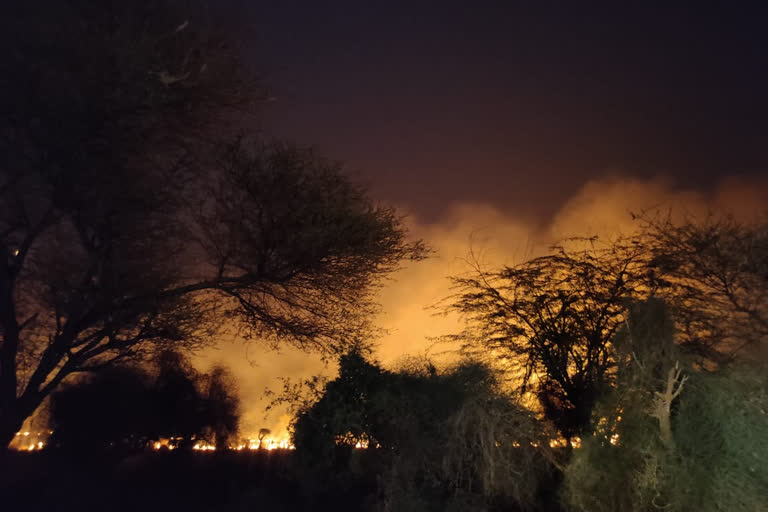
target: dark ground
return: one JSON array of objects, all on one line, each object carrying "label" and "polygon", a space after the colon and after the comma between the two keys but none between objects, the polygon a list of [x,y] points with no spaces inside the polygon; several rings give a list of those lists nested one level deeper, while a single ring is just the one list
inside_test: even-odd
[{"label": "dark ground", "polygon": [[[372,510],[377,499],[376,475],[366,470],[354,475],[342,468],[332,474],[310,476],[303,467],[297,452],[288,450],[258,451],[193,452],[178,449],[173,451],[115,452],[89,454],[47,450],[32,453],[12,452],[4,459],[0,459],[0,512],[85,512],[96,511],[185,512],[276,511],[283,512],[328,511],[340,512]],[[537,510],[557,511],[556,482],[549,489],[542,489]],[[510,511],[509,506],[500,505],[492,509]],[[318,477],[326,483],[317,482]]]},{"label": "dark ground", "polygon": [[357,510],[354,496],[331,495],[320,490],[308,490],[301,484],[294,470],[294,453],[285,451],[258,452],[199,453],[178,451],[171,452],[147,452],[129,455],[110,454],[86,457],[64,456],[58,452],[13,453],[2,464],[0,483],[0,509],[4,512],[27,511],[145,511],[258,511]]}]

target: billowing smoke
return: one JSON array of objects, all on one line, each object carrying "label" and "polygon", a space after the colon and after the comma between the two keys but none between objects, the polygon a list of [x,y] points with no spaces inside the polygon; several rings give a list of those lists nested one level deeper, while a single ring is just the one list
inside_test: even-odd
[{"label": "billowing smoke", "polygon": [[[425,223],[414,217],[409,220],[413,236],[425,239],[437,251],[433,258],[402,269],[381,292],[382,311],[378,323],[389,332],[378,341],[377,357],[383,364],[392,364],[407,354],[440,358],[447,347],[433,342],[434,337],[460,330],[458,318],[437,315],[431,307],[452,293],[447,277],[469,271],[469,257],[488,267],[515,263],[542,253],[551,243],[565,236],[586,235],[610,236],[620,232],[630,232],[636,225],[630,213],[658,209],[701,216],[710,211],[727,210],[740,219],[767,213],[768,180],[751,180],[727,179],[710,192],[676,188],[663,179],[641,181],[617,177],[588,182],[561,206],[553,217],[537,224],[515,213],[514,205],[504,211],[485,204],[451,203],[437,222]],[[239,379],[244,412],[242,427],[243,435],[253,435],[260,427],[269,428],[275,438],[283,437],[290,417],[283,411],[275,411],[265,418],[263,392],[267,387],[280,391],[282,376],[297,380],[321,373],[332,375],[335,368],[322,362],[318,357],[290,349],[274,352],[252,343],[247,345],[238,340],[227,340],[200,355],[197,362],[202,368],[219,361],[228,365]]]}]

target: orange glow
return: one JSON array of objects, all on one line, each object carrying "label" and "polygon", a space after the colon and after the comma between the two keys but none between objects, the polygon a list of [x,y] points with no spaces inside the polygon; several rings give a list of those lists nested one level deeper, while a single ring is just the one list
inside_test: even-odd
[{"label": "orange glow", "polygon": [[[751,181],[725,180],[710,193],[682,189],[661,179],[646,180],[613,176],[589,181],[563,201],[546,223],[527,222],[526,217],[482,203],[454,203],[447,206],[443,214],[433,221],[422,220],[411,212],[409,226],[414,238],[424,238],[436,251],[436,257],[405,267],[380,292],[379,300],[383,307],[383,314],[375,320],[389,334],[383,335],[377,348],[377,357],[386,367],[406,354],[428,355],[447,359],[447,347],[436,349],[432,340],[442,335],[459,332],[464,326],[456,316],[436,316],[427,307],[452,294],[447,276],[460,275],[468,271],[467,257],[471,248],[477,251],[483,264],[490,268],[505,264],[514,264],[546,253],[553,242],[565,236],[597,234],[607,239],[619,232],[631,233],[638,225],[627,212],[637,212],[670,205],[697,216],[705,216],[708,211],[729,208],[741,219],[750,218],[755,211],[763,211],[767,190],[765,180]],[[315,357],[290,348],[276,352],[250,345],[248,359],[243,357],[242,345],[233,336],[220,346],[207,352],[200,366],[221,360],[230,366],[242,384],[245,421],[259,426],[263,423],[264,388],[281,389],[280,376],[298,380],[321,374],[333,376],[334,368]],[[276,437],[287,436],[288,415],[281,409],[275,409],[265,424]],[[257,359],[262,370],[254,373],[251,363]]]},{"label": "orange glow", "polygon": [[549,446],[552,448],[559,448],[568,446],[569,442],[567,439],[563,438],[554,438],[556,439],[551,439],[549,442]]},{"label": "orange glow", "polygon": [[15,435],[10,444],[9,449],[17,451],[32,452],[42,450],[45,446],[49,436],[53,432],[49,431],[36,432],[28,431],[18,431]]},{"label": "orange glow", "polygon": [[[336,436],[335,441],[336,445],[350,445],[357,449],[366,449],[370,446],[370,441],[366,434],[363,434],[359,437],[356,436],[349,432],[344,435]],[[377,444],[376,447],[378,448],[381,446]]]},{"label": "orange glow", "polygon": [[193,450],[202,451],[215,451],[216,447],[215,446],[202,441],[199,441],[193,445]]},{"label": "orange glow", "polygon": [[177,448],[179,442],[183,440],[183,437],[178,437],[162,438],[162,437],[152,444],[152,448],[157,451],[162,449],[173,450]]},{"label": "orange glow", "polygon": [[296,448],[286,439],[278,440],[270,440],[266,447],[267,450],[286,449],[292,450]]}]

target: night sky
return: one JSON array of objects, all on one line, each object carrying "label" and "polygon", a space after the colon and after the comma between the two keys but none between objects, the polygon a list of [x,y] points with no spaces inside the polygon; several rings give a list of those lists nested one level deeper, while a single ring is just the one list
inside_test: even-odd
[{"label": "night sky", "polygon": [[[249,2],[241,21],[248,29],[247,53],[271,94],[258,127],[266,133],[316,147],[320,153],[343,162],[356,179],[368,185],[373,198],[395,205],[410,216],[414,236],[423,237],[436,251],[434,258],[405,269],[382,291],[380,324],[390,331],[379,343],[377,355],[385,364],[396,361],[405,353],[435,355],[441,351],[427,338],[457,331],[456,319],[437,317],[427,308],[451,293],[446,277],[467,271],[465,257],[472,246],[489,264],[512,263],[535,253],[560,236],[614,232],[632,227],[628,210],[670,205],[700,212],[720,205],[748,213],[764,210],[768,193],[768,65],[768,11],[727,4],[727,9],[629,9],[620,1],[611,8],[584,8],[585,2],[511,2],[414,5],[405,2]],[[265,387],[280,388],[279,377],[301,378],[328,371],[315,357],[288,349],[278,354],[235,341],[205,355],[202,364],[223,360],[240,378],[245,407],[244,430],[266,427],[283,433],[289,416],[274,414],[264,420],[262,393]]]},{"label": "night sky", "polygon": [[318,147],[321,152],[347,163],[371,187],[374,197],[399,203],[416,215],[435,220],[452,201],[483,202],[532,219],[545,220],[586,181],[607,176],[668,177],[676,187],[713,187],[724,175],[759,176],[768,165],[768,67],[766,63],[768,11],[728,3],[726,8],[627,8],[623,2],[592,8],[581,2],[479,2],[443,3],[353,2],[287,2],[255,3],[247,9],[254,64],[274,96],[264,115],[265,131]]}]

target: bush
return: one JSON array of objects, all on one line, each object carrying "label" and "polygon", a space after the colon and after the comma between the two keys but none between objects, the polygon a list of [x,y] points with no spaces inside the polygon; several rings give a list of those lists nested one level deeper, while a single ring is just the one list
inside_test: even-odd
[{"label": "bush", "polygon": [[[376,477],[376,508],[380,510],[486,510],[495,502],[513,503],[519,506],[533,506],[541,478],[548,474],[550,466],[539,447],[548,447],[546,431],[530,413],[501,391],[495,371],[478,363],[466,362],[440,372],[429,364],[415,365],[398,372],[387,371],[365,360],[360,354],[352,353],[341,358],[339,378],[329,382],[320,401],[300,412],[294,427],[294,441],[300,455],[321,481],[334,477],[348,482],[348,475],[359,478],[373,471]],[[367,449],[354,450],[358,443]]]},{"label": "bush", "polygon": [[[668,512],[703,511],[763,511],[768,500],[768,442],[768,379],[763,372],[744,366],[716,372],[706,371],[700,367],[680,365],[674,348],[670,319],[659,301],[649,301],[632,307],[628,327],[615,338],[617,349],[626,355],[619,372],[617,388],[600,401],[593,416],[594,433],[583,440],[581,448],[575,451],[565,473],[563,496],[565,503],[575,510],[591,512],[664,510]],[[666,419],[671,431],[667,436],[659,404],[666,399]],[[668,394],[668,389],[677,390],[679,394]]]},{"label": "bush", "polygon": [[51,396],[50,420],[54,433],[52,439],[53,444],[65,448],[99,450],[110,446],[137,449],[145,447],[150,439],[181,437],[190,445],[193,438],[204,438],[223,447],[237,430],[239,418],[239,401],[233,381],[227,370],[219,367],[207,375],[197,373],[180,354],[165,351],[159,356],[156,370],[131,366],[114,366],[88,376],[63,388]]}]

